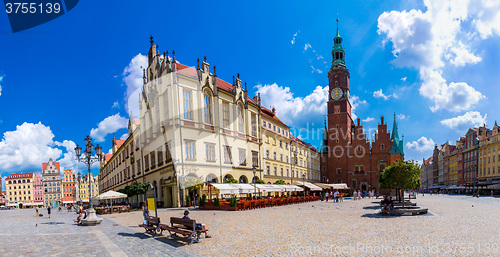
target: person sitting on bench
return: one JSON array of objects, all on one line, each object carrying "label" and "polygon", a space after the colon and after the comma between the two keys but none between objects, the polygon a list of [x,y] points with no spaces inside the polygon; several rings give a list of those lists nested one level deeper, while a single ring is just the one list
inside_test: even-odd
[{"label": "person sitting on bench", "polygon": [[[205,238],[211,238],[210,234],[209,236],[208,233],[208,229],[206,225],[205,224],[197,223],[196,222],[196,226],[195,229],[197,230],[201,230],[202,228],[205,232]],[[191,219],[188,216],[190,211],[186,210],[184,212],[184,217],[181,219]]]}]

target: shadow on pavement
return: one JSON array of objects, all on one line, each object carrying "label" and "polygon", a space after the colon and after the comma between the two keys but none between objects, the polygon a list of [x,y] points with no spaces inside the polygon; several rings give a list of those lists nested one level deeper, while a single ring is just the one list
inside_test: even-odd
[{"label": "shadow on pavement", "polygon": [[381,212],[377,212],[379,213],[364,214],[360,217],[375,218],[396,218],[400,216],[383,215],[382,216]]},{"label": "shadow on pavement", "polygon": [[44,222],[46,223],[41,223],[39,224],[50,225],[55,225],[66,224],[63,222]]},{"label": "shadow on pavement", "polygon": [[374,210],[382,208],[379,206],[366,206],[362,208],[365,209],[369,209]]},{"label": "shadow on pavement", "polygon": [[141,239],[146,239],[151,238],[151,236],[144,233],[136,232],[138,233],[129,233],[119,232],[118,234],[119,236],[130,237],[135,237]]},{"label": "shadow on pavement", "polygon": [[168,238],[167,235],[157,235],[149,233],[143,233],[139,232],[133,233],[128,233],[120,232],[116,235],[127,237],[134,237],[140,239],[149,239],[151,238],[177,248],[182,246],[187,245],[187,241],[185,240],[181,237]]}]

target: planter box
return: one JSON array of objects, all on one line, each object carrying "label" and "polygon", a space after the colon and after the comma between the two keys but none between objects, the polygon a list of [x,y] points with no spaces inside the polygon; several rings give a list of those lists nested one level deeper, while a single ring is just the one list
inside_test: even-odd
[{"label": "planter box", "polygon": [[233,207],[229,206],[227,210],[230,211],[238,211],[238,207],[236,206]]}]

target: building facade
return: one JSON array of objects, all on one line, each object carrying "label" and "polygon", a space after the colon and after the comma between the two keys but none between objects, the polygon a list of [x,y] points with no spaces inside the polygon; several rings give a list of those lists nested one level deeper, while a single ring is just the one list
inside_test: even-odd
[{"label": "building facade", "polygon": [[90,182],[89,179],[89,174],[80,177],[78,183],[78,201],[79,201],[83,203],[89,203],[89,196],[93,198],[99,195],[99,176],[94,176],[90,175]]},{"label": "building facade", "polygon": [[[118,190],[137,182],[148,182],[156,189],[158,206],[175,207],[182,205],[188,194],[192,199],[195,194],[201,195],[201,185],[208,182],[216,182],[221,183],[229,179],[234,179],[239,182],[248,183],[255,179],[264,179],[267,183],[281,180],[292,181],[291,171],[297,168],[296,174],[319,179],[319,167],[317,159],[311,161],[313,148],[302,141],[292,137],[287,126],[272,117],[268,110],[267,120],[272,119],[272,130],[264,128],[262,112],[266,109],[261,106],[259,97],[250,98],[247,94],[246,86],[240,78],[239,74],[229,83],[217,77],[215,66],[212,71],[206,58],[194,68],[176,62],[174,52],[172,58],[166,53],[160,54],[151,37],[148,55],[148,66],[144,71],[144,87],[139,99],[140,113],[139,121],[130,116],[129,123],[129,136],[125,141],[113,140],[112,155],[107,155],[101,164],[100,183],[101,191]],[[267,175],[263,154],[263,148],[283,155],[283,159],[265,159],[272,170],[276,164],[276,177],[273,172]],[[284,144],[291,144],[298,153],[297,165],[290,167],[292,158],[285,159],[291,148],[285,149]],[[263,142],[262,131],[267,129],[268,143]],[[282,147],[271,144],[282,140]],[[279,128],[280,133],[271,133]]]},{"label": "building facade", "polygon": [[[479,160],[478,183],[485,184],[500,183],[500,137],[499,128],[496,121],[491,132],[486,134],[488,135],[481,137],[479,145],[480,145],[479,152]],[[488,131],[484,125],[483,131]]]},{"label": "building facade", "polygon": [[55,162],[51,159],[46,163],[42,163],[42,174],[43,182],[45,207],[50,205],[53,208],[58,207],[62,203],[61,180],[61,175],[60,171],[59,162]]},{"label": "building facade", "polygon": [[367,139],[365,130],[358,117],[356,124],[352,118],[352,106],[350,95],[349,72],[345,64],[345,54],[338,28],[332,51],[333,61],[328,75],[329,81],[328,121],[321,150],[321,176],[323,182],[338,183],[346,183],[351,188],[357,190],[378,190],[378,173],[397,160],[404,159],[403,142],[399,137],[395,116],[392,133],[387,130],[387,125],[382,116],[373,141]]},{"label": "building facade", "polygon": [[34,186],[33,184],[34,190],[34,205],[40,206],[41,204],[43,207],[44,203],[44,196],[43,191],[44,193],[42,177],[38,173],[34,175]]},{"label": "building facade", "polygon": [[12,207],[20,208],[24,208],[33,206],[34,202],[34,190],[33,186],[34,180],[34,173],[18,173],[9,175],[5,180],[6,185],[7,201],[7,206]]},{"label": "building facade", "polygon": [[75,181],[75,177],[72,170],[70,169],[65,169],[64,172],[64,176],[62,180],[62,203],[65,204],[72,204],[76,203],[76,192]]}]

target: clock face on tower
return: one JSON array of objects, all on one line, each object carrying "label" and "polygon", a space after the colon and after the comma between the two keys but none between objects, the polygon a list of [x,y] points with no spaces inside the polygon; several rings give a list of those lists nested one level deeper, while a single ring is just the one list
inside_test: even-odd
[{"label": "clock face on tower", "polygon": [[331,92],[331,96],[333,100],[338,100],[343,96],[343,92],[340,88],[336,87],[338,88],[334,88]]}]

